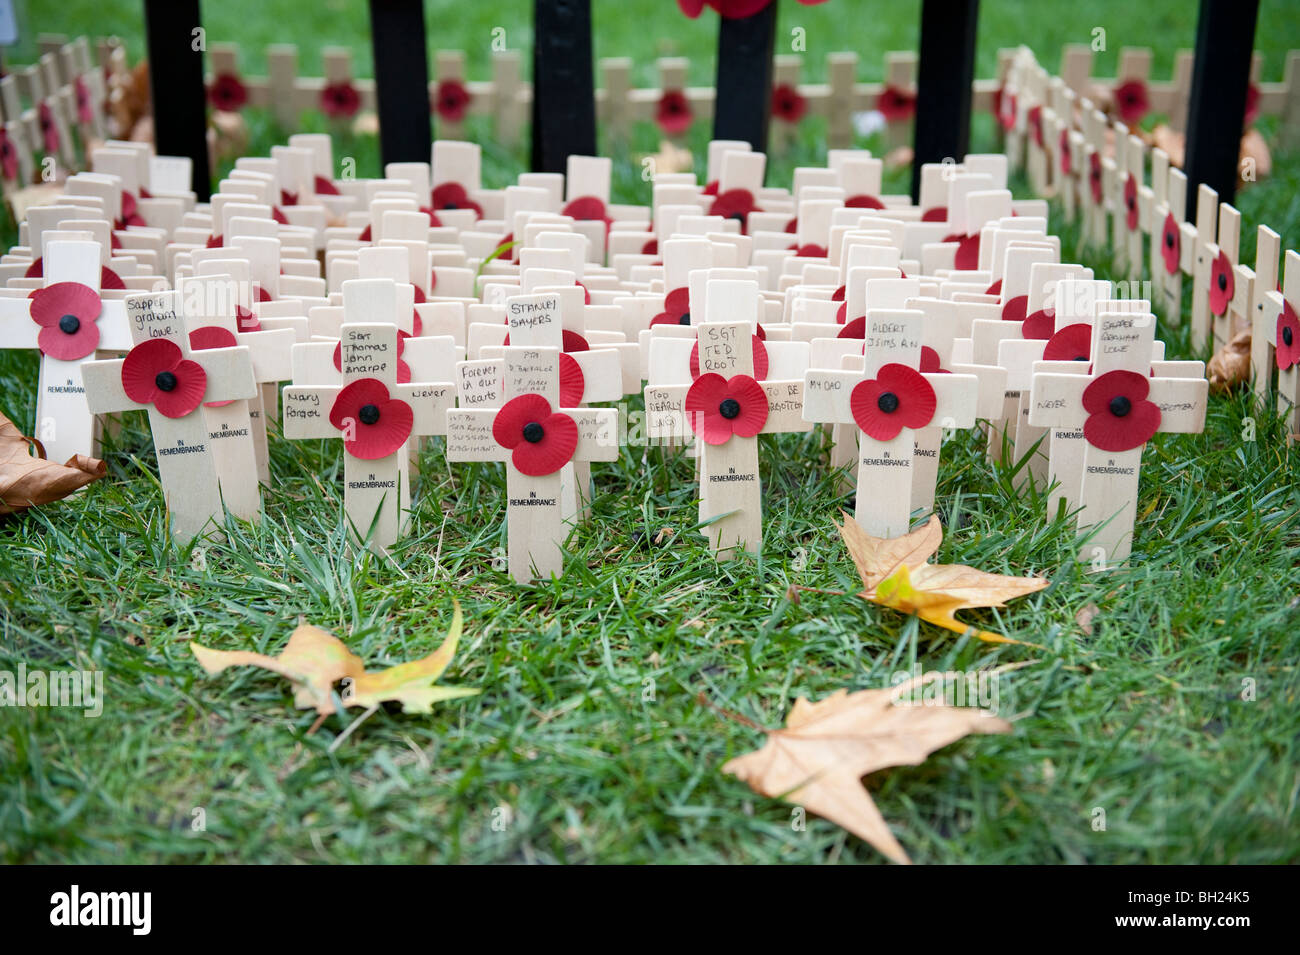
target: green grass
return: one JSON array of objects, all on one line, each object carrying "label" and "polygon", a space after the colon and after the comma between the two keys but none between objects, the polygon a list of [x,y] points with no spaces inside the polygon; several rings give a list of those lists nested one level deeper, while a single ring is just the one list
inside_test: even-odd
[{"label": "green grass", "polygon": [[[917,862],[1296,862],[1300,555],[1296,451],[1286,449],[1279,421],[1244,395],[1212,398],[1204,436],[1160,436],[1146,452],[1134,560],[1129,568],[1094,576],[1072,563],[1073,533],[1044,519],[1041,499],[1015,493],[1011,469],[989,466],[973,435],[946,444],[938,499],[948,534],[937,558],[1015,574],[1046,573],[1054,585],[1001,611],[967,612],[968,621],[1046,647],[988,646],[851,598],[807,593],[792,604],[790,585],[853,590],[852,566],[831,526],[842,505],[816,435],[767,438],[761,466],[767,515],[764,558],[715,565],[696,533],[696,490],[689,461],[630,447],[616,464],[597,466],[593,517],[571,537],[565,577],[557,583],[520,588],[491,566],[503,542],[503,477],[495,466],[447,466],[436,443],[424,456],[411,534],[387,562],[349,545],[340,522],[338,443],[271,442],[275,475],[260,525],[229,523],[227,543],[177,551],[166,541],[149,433],[137,414],[107,451],[110,476],[75,498],[0,525],[1,669],[91,667],[105,672],[106,711],[96,720],[65,710],[0,708],[0,859],[12,862],[346,861],[877,862],[882,857],[832,824],[810,816],[806,831],[792,829],[790,807],[717,772],[726,759],[761,745],[762,736],[698,700],[776,727],[797,695],[885,685],[897,670],[1001,668],[999,711],[1016,721],[1013,735],[970,738],[938,752],[922,766],[881,771],[865,782],[904,846]],[[314,713],[292,710],[284,680],[250,669],[205,677],[187,643],[276,652],[300,616],[341,635],[374,668],[430,652],[448,627],[453,598],[465,607],[466,635],[445,680],[485,691],[421,717],[378,711],[332,748],[358,713],[330,718],[311,736]],[[1293,246],[1300,223],[1300,161],[1279,156],[1276,177],[1240,195],[1248,259],[1257,222],[1267,221]],[[0,379],[7,413],[26,424],[33,414],[34,354],[1,352]],[[276,17],[247,17],[256,42],[310,33],[325,42],[359,34],[364,24]],[[1050,56],[1067,24],[1092,17],[1055,9],[1005,25]],[[610,23],[627,45],[599,53],[658,54],[651,31]],[[819,153],[813,128],[774,168],[774,182]],[[38,27],[73,32],[97,21],[71,2]],[[914,10],[892,11],[863,31],[914,31]],[[1160,323],[1172,357],[1189,357],[1186,327]],[[1139,43],[1157,38],[1136,12],[1114,5]],[[622,191],[638,189],[633,159],[619,153]],[[828,16],[841,0],[820,8],[787,7],[782,18]],[[512,154],[490,150],[497,176],[512,175]],[[1088,635],[1075,618],[1089,604],[1098,608]],[[135,29],[105,9],[103,29]],[[1005,20],[992,2],[982,12],[990,27]],[[1244,418],[1257,421],[1256,440],[1242,440]],[[1095,809],[1105,810],[1107,830],[1093,830]],[[1256,700],[1242,700],[1245,679],[1255,681]],[[1067,249],[1075,232],[1055,222]],[[190,828],[201,806],[207,830]]]}]

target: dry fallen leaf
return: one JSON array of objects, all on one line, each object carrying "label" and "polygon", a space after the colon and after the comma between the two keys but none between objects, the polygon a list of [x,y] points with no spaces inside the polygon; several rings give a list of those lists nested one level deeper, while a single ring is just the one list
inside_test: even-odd
[{"label": "dry fallen leaf", "polygon": [[1228,393],[1249,380],[1251,367],[1252,331],[1246,330],[1237,334],[1214,354],[1207,366],[1207,376],[1212,390],[1222,393]]},{"label": "dry fallen leaf", "polygon": [[1093,603],[1089,603],[1075,613],[1075,618],[1076,622],[1085,635],[1090,636],[1094,634],[1094,629],[1093,622],[1099,612],[1099,608]]},{"label": "dry fallen leaf", "polygon": [[[44,450],[35,439],[26,438],[8,418],[0,413],[0,514],[7,514],[59,500],[106,475],[105,462],[83,455],[75,455],[64,466],[44,459]],[[29,450],[34,446],[39,456],[33,457]]]},{"label": "dry fallen leaf", "polygon": [[297,708],[314,708],[323,716],[337,711],[331,694],[333,685],[346,678],[352,682],[341,698],[345,707],[359,706],[372,707],[386,701],[401,701],[404,712],[428,713],[435,702],[478,694],[478,689],[434,685],[454,655],[462,629],[462,613],[457,603],[450,632],[436,651],[423,659],[373,672],[366,672],[362,660],[354,654],[335,636],[314,626],[302,624],[295,629],[283,651],[275,657],[249,651],[219,651],[191,642],[191,648],[201,666],[212,676],[231,666],[253,665],[278,673],[291,681],[295,689],[294,703]]},{"label": "dry fallen leaf", "polygon": [[931,672],[888,689],[837,692],[815,704],[799,697],[791,710],[784,729],[769,730],[763,748],[728,761],[721,771],[737,776],[760,794],[794,803],[849,830],[898,863],[911,863],[860,780],[865,775],[886,767],[921,764],[930,753],[972,733],[1009,733],[1011,725],[984,709],[947,705],[942,698],[917,700],[913,692],[932,680],[966,679],[968,675]]},{"label": "dry fallen leaf", "polygon": [[[961,609],[1005,606],[1006,601],[1038,591],[1049,585],[1050,581],[1039,577],[1018,577],[989,573],[962,565],[940,565],[925,563],[942,542],[942,529],[937,517],[932,516],[926,525],[899,538],[881,539],[867,534],[847,513],[839,529],[865,587],[861,596],[871,602],[917,616],[926,621],[958,633],[966,633],[968,626],[955,619],[955,613]],[[979,640],[1001,643],[1024,643],[989,631],[976,630]]]}]

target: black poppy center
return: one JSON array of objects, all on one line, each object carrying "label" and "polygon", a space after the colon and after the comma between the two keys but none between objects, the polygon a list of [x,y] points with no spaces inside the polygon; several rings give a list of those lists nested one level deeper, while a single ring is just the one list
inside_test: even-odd
[{"label": "black poppy center", "polygon": [[1109,409],[1114,416],[1119,417],[1125,417],[1131,411],[1132,407],[1130,399],[1125,396],[1120,395],[1112,398],[1109,404]]},{"label": "black poppy center", "polygon": [[523,438],[530,443],[538,443],[544,438],[545,434],[544,426],[537,422],[530,422],[523,427],[522,434]]},{"label": "black poppy center", "polygon": [[891,392],[885,392],[878,396],[877,403],[878,409],[882,412],[888,414],[894,413],[898,408],[900,403],[897,395]]},{"label": "black poppy center", "polygon": [[1167,232],[1165,236],[1165,243],[1167,247],[1172,249],[1174,245],[1174,236],[1172,232]]},{"label": "black poppy center", "polygon": [[1282,339],[1285,345],[1290,346],[1293,344],[1293,331],[1291,327],[1284,327],[1282,331]]},{"label": "black poppy center", "polygon": [[60,319],[58,325],[59,329],[63,332],[70,335],[75,334],[79,329],[81,324],[80,320],[77,316],[70,314],[65,314]]},{"label": "black poppy center", "polygon": [[740,212],[736,212],[727,217],[729,218],[743,223],[745,220],[745,215]]},{"label": "black poppy center", "polygon": [[456,210],[460,207],[454,202],[446,202],[442,208],[446,210]]},{"label": "black poppy center", "polygon": [[1126,205],[1128,209],[1132,210],[1136,204],[1136,200],[1132,197],[1126,197]]},{"label": "black poppy center", "polygon": [[679,324],[689,326],[691,323],[691,319],[690,312],[688,311],[683,313],[679,318]]},{"label": "black poppy center", "polygon": [[176,388],[178,381],[174,373],[170,371],[161,371],[155,377],[155,384],[158,389],[164,392],[171,392]]},{"label": "black poppy center", "polygon": [[1089,360],[1088,356],[1084,355],[1079,355],[1071,360],[1079,362],[1087,361]]},{"label": "black poppy center", "polygon": [[380,410],[375,404],[366,404],[359,409],[358,416],[359,420],[364,424],[369,425],[373,425],[379,421],[380,417]]},{"label": "black poppy center", "polygon": [[738,401],[733,398],[727,398],[722,401],[719,406],[719,414],[726,419],[730,420],[737,418],[741,411],[741,407]]},{"label": "black poppy center", "polygon": [[1227,278],[1226,273],[1220,273],[1217,278],[1218,287],[1220,291],[1226,291],[1227,283]]}]

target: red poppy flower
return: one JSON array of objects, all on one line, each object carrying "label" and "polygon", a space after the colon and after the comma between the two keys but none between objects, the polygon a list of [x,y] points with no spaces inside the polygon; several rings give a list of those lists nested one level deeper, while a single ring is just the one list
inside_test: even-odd
[{"label": "red poppy flower", "polygon": [[1001,320],[1022,322],[1027,318],[1028,295],[1019,295],[1011,298],[1002,304]]},{"label": "red poppy flower", "polygon": [[947,222],[947,206],[939,206],[925,210],[922,214],[921,221],[932,222]]},{"label": "red poppy flower", "polygon": [[1141,447],[1156,433],[1162,420],[1158,405],[1146,400],[1150,386],[1147,376],[1131,371],[1117,370],[1102,375],[1090,383],[1083,392],[1082,401],[1085,410],[1089,415],[1084,424],[1084,436],[1089,443],[1103,451],[1118,452]]},{"label": "red poppy flower", "polygon": [[[260,320],[252,310],[241,305],[236,305],[236,312],[237,326],[240,332],[252,332],[261,330]],[[271,296],[268,291],[259,285],[255,289],[255,301],[260,302],[268,302],[272,300]]]},{"label": "red poppy flower", "polygon": [[741,232],[745,234],[747,227],[747,217],[751,212],[760,211],[756,205],[753,194],[748,189],[733,189],[718,195],[710,207],[708,214],[738,220],[741,224]]},{"label": "red poppy flower", "polygon": [[655,121],[663,131],[669,135],[679,135],[686,132],[693,120],[693,112],[688,99],[682,91],[674,89],[663,92],[656,106]]},{"label": "red poppy flower", "polygon": [[846,298],[846,285],[841,285],[832,294],[831,300],[834,301],[844,302]]},{"label": "red poppy flower", "polygon": [[332,181],[325,177],[318,175],[314,177],[314,183],[313,188],[315,193],[319,195],[339,195],[339,191],[334,185]]},{"label": "red poppy flower", "polygon": [[147,224],[138,212],[137,200],[129,191],[123,190],[121,194],[121,216],[115,223],[115,229],[124,229],[130,226],[146,226]]},{"label": "red poppy flower", "polygon": [[847,198],[844,203],[845,207],[852,208],[885,209],[886,207],[877,197],[865,194],[859,194]]},{"label": "red poppy flower", "polygon": [[360,96],[356,89],[350,81],[345,80],[340,82],[329,84],[322,89],[320,96],[320,107],[327,117],[334,118],[349,118],[357,113],[360,107]]},{"label": "red poppy flower", "polygon": [[471,100],[471,96],[466,87],[461,81],[454,79],[445,79],[439,81],[435,90],[434,107],[439,117],[446,121],[455,123],[463,120],[466,114]]},{"label": "red poppy flower", "polygon": [[1126,226],[1130,232],[1137,230],[1139,222],[1138,189],[1136,178],[1131,173],[1126,176],[1124,187],[1124,200],[1126,211]]},{"label": "red poppy flower", "polygon": [[915,95],[899,87],[892,85],[886,85],[877,96],[875,107],[876,111],[880,112],[888,122],[902,121],[910,118],[915,114],[916,99]]},{"label": "red poppy flower", "polygon": [[[411,381],[411,371],[409,365],[400,357],[403,353],[405,340],[408,336],[404,333],[399,331],[398,338],[398,354],[396,378],[398,384],[405,384]],[[341,358],[341,342],[338,342],[334,350],[332,358],[335,369],[342,372]]]},{"label": "red poppy flower", "polygon": [[1027,120],[1034,143],[1040,148],[1045,148],[1045,143],[1042,122],[1042,109],[1041,105],[1036,105],[1027,112]]},{"label": "red poppy flower", "polygon": [[[192,330],[189,334],[189,343],[192,351],[236,346],[238,343],[233,333],[220,326],[203,326]],[[205,402],[205,407],[222,407],[232,404],[233,400]]]},{"label": "red poppy flower", "polygon": [[1091,355],[1092,327],[1086,323],[1076,323],[1064,327],[1051,336],[1044,347],[1043,358],[1049,361],[1090,361]]},{"label": "red poppy flower", "polygon": [[43,147],[46,154],[55,154],[59,152],[60,140],[58,127],[54,120],[53,113],[48,103],[43,102],[39,104],[38,114],[39,126],[42,136]]},{"label": "red poppy flower", "polygon": [[[769,371],[769,357],[762,339],[755,333],[751,338],[751,343],[755,378],[760,381],[766,379]],[[689,370],[693,379],[700,377],[699,354],[698,340],[693,346],[689,358]]]},{"label": "red poppy flower", "polygon": [[[693,19],[698,17],[706,5],[718,11],[722,18],[733,19],[749,17],[761,11],[771,4],[774,0],[678,0],[678,6],[687,16]],[[826,0],[797,0],[803,5],[815,5]]]},{"label": "red poppy flower", "polygon": [[808,243],[801,246],[794,244],[790,245],[788,249],[795,252],[796,257],[810,257],[825,258],[827,255],[826,247],[812,243]]},{"label": "red poppy flower", "polygon": [[865,316],[859,316],[851,320],[847,320],[846,303],[837,310],[836,321],[843,326],[836,337],[840,339],[865,339],[866,327],[866,321]]},{"label": "red poppy flower", "polygon": [[275,222],[282,225],[289,225],[288,221],[283,212],[277,206],[272,206],[272,217]]},{"label": "red poppy flower", "polygon": [[1245,103],[1244,124],[1248,127],[1253,124],[1258,115],[1259,109],[1259,88],[1255,83],[1249,83]]},{"label": "red poppy flower", "polygon": [[223,236],[218,234],[213,234],[206,240],[206,248],[219,248],[223,247]]},{"label": "red poppy flower", "polygon": [[1062,129],[1059,139],[1058,146],[1060,171],[1064,175],[1069,176],[1072,171],[1072,163],[1068,129]]},{"label": "red poppy flower", "polygon": [[414,421],[413,411],[407,402],[391,397],[387,386],[376,378],[363,378],[345,385],[338,394],[330,410],[329,419],[331,424],[343,433],[345,450],[354,457],[365,460],[374,460],[386,457],[398,451],[410,436]]},{"label": "red poppy flower", "polygon": [[641,250],[641,254],[646,255],[658,255],[658,240],[653,238],[646,241],[643,245]]},{"label": "red poppy flower", "polygon": [[578,433],[577,425],[569,415],[552,411],[549,401],[539,394],[525,394],[510,400],[497,413],[493,422],[493,436],[499,445],[512,450],[511,463],[521,473],[531,476],[542,476],[552,474],[561,469],[572,457],[577,445]]},{"label": "red poppy flower", "polygon": [[667,324],[676,325],[691,325],[691,318],[689,308],[689,289],[684,287],[673,290],[666,295],[664,303],[664,310],[651,319],[650,326]]},{"label": "red poppy flower", "polygon": [[769,409],[766,393],[756,379],[747,375],[735,375],[728,379],[719,374],[711,372],[697,377],[688,390],[684,404],[693,432],[708,444],[719,445],[726,443],[733,435],[752,437],[760,433],[768,417]]},{"label": "red poppy flower", "polygon": [[1139,122],[1147,113],[1150,107],[1148,93],[1145,83],[1137,79],[1131,79],[1117,86],[1113,91],[1113,97],[1119,117],[1122,121],[1131,126]]},{"label": "red poppy flower", "polygon": [[238,110],[246,104],[248,99],[248,92],[246,87],[237,75],[226,73],[215,77],[208,89],[208,100],[216,110],[229,112]]},{"label": "red poppy flower", "polygon": [[855,421],[863,433],[876,440],[888,441],[898,436],[903,427],[920,428],[930,424],[937,406],[937,399],[932,386],[917,370],[899,363],[889,363],[881,367],[876,378],[859,382],[851,392],[850,407]]},{"label": "red poppy flower", "polygon": [[77,76],[74,83],[75,104],[79,123],[87,124],[93,121],[93,107],[90,90],[83,77]]},{"label": "red poppy flower", "polygon": [[604,221],[607,232],[613,220],[608,216],[606,206],[603,200],[594,196],[582,196],[569,201],[562,210],[562,214],[583,221]]},{"label": "red poppy flower", "polygon": [[444,210],[473,209],[477,217],[482,218],[482,207],[470,198],[466,190],[460,183],[452,182],[445,182],[432,189],[431,200],[433,210]]},{"label": "red poppy flower", "polygon": [[1225,253],[1221,249],[1211,266],[1209,297],[1209,303],[1212,313],[1217,316],[1223,316],[1226,312],[1234,293],[1235,284],[1233,267]]},{"label": "red poppy flower", "polygon": [[993,282],[986,290],[985,294],[990,295],[1000,296],[1003,282],[1004,280],[1000,279]]},{"label": "red poppy flower", "polygon": [[38,347],[42,353],[61,361],[73,361],[86,357],[94,352],[101,337],[96,322],[102,311],[102,302],[99,295],[90,287],[74,282],[59,282],[35,291],[31,297],[30,315],[41,329],[38,335]]},{"label": "red poppy flower", "polygon": [[[101,266],[101,275],[100,286],[101,290],[126,289],[125,284],[121,277],[114,271],[106,266]],[[43,277],[43,256],[35,260],[24,273],[27,278],[38,278]]]},{"label": "red poppy flower", "polygon": [[998,116],[999,122],[1004,131],[1010,131],[1014,128],[1017,110],[1017,100],[1014,94],[1006,92],[1000,88],[995,98],[995,110]]},{"label": "red poppy flower", "polygon": [[1290,303],[1284,300],[1284,308],[1277,321],[1275,343],[1275,358],[1277,366],[1280,370],[1285,370],[1300,363],[1300,321]]},{"label": "red poppy flower", "polygon": [[795,123],[802,119],[807,111],[807,100],[797,89],[794,85],[787,83],[781,83],[774,88],[772,94],[772,113],[776,118],[789,123]]},{"label": "red poppy flower", "polygon": [[1089,183],[1090,191],[1094,204],[1101,204],[1103,200],[1103,180],[1102,163],[1100,154],[1094,151],[1089,158]]},{"label": "red poppy flower", "polygon": [[941,360],[937,351],[933,348],[929,346],[922,346],[920,354],[919,366],[919,370],[922,374],[933,373],[950,373],[950,371],[941,367]]},{"label": "red poppy flower", "polygon": [[705,185],[705,186],[702,190],[702,195],[712,196],[716,196],[719,194],[720,184],[719,180],[713,180]]},{"label": "red poppy flower", "polygon": [[19,172],[17,151],[14,147],[6,132],[0,127],[0,169],[3,173],[4,179],[11,181],[17,179]]},{"label": "red poppy flower", "polygon": [[1181,238],[1180,228],[1172,213],[1168,213],[1162,230],[1161,247],[1161,252],[1166,270],[1169,275],[1177,274],[1179,269]]},{"label": "red poppy flower", "polygon": [[942,242],[958,242],[959,246],[955,255],[954,268],[961,271],[974,270],[978,268],[979,262],[980,235],[977,233],[972,235],[951,234],[943,238]]},{"label": "red poppy flower", "polygon": [[1053,336],[1055,319],[1054,309],[1044,308],[1027,315],[1022,324],[1021,330],[1023,338],[1027,340],[1048,340]]},{"label": "red poppy flower", "polygon": [[121,381],[126,395],[132,400],[141,404],[152,404],[160,414],[170,418],[181,418],[193,412],[201,403],[206,387],[206,373],[199,363],[184,358],[180,347],[169,339],[158,338],[144,341],[132,348],[123,361],[121,372]]}]

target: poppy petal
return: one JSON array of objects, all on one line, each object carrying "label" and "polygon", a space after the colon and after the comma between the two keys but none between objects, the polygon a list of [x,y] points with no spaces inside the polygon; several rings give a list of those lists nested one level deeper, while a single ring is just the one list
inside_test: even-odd
[{"label": "poppy petal", "polygon": [[585,391],[585,380],[581,366],[568,354],[562,351],[559,362],[560,402],[560,407],[576,407],[582,402]]},{"label": "poppy petal", "polygon": [[174,370],[183,357],[180,347],[168,339],[149,339],[133,347],[122,362],[121,379],[124,391],[131,400],[141,404],[151,404],[159,390],[156,384],[156,378],[161,372]]},{"label": "poppy petal", "polygon": [[1064,327],[1050,337],[1044,347],[1043,358],[1049,361],[1090,361],[1091,353],[1092,327],[1086,323],[1076,323]]}]

